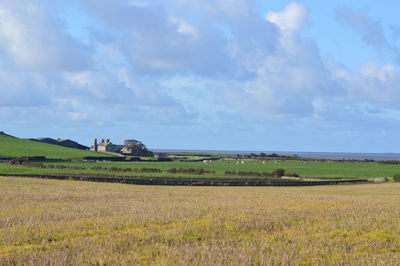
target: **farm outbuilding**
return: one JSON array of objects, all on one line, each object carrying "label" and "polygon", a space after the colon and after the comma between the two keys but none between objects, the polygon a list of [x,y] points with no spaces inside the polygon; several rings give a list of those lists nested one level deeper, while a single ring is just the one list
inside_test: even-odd
[{"label": "farm outbuilding", "polygon": [[38,142],[50,144],[57,145],[65,147],[73,148],[77,149],[88,150],[89,148],[74,141],[67,139],[62,139],[58,138],[57,140],[52,138],[46,137],[41,137],[43,138],[29,139],[30,140],[36,141]]}]

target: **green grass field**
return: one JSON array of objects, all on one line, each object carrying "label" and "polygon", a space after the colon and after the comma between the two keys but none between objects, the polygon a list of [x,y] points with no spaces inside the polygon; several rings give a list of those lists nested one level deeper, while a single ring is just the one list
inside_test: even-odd
[{"label": "green grass field", "polygon": [[[177,161],[167,162],[123,162],[101,163],[74,163],[70,162],[52,163],[45,163],[47,168],[32,168],[20,166],[14,166],[4,163],[0,165],[0,173],[7,174],[22,174],[65,173],[78,173],[129,176],[145,176],[152,177],[156,176],[165,177],[169,176],[200,177],[235,177],[233,176],[225,175],[225,171],[238,171],[271,172],[277,168],[285,169],[287,173],[295,173],[302,177],[325,178],[361,178],[384,177],[391,177],[395,174],[400,173],[400,164],[383,164],[375,162],[350,162],[326,161],[322,162],[316,161],[297,161],[291,160],[274,163],[274,161],[257,161],[249,160],[238,164],[236,160],[222,160],[209,162],[205,164],[201,162],[181,162]],[[177,173],[168,173],[167,170],[173,168],[182,168],[186,169],[191,168],[200,168],[210,171],[215,171],[215,174],[209,174],[197,175]],[[122,168],[138,169],[138,172],[130,171],[129,172],[115,171],[93,170],[92,168],[98,166],[109,169],[113,167]],[[156,168],[161,170],[161,173],[144,173],[139,170],[143,168]],[[71,168],[67,169],[48,168],[49,164],[54,167],[61,166],[65,166]],[[83,170],[70,169],[74,168],[75,167],[85,168]]]},{"label": "green grass field", "polygon": [[0,265],[400,265],[400,259],[400,184],[389,183],[385,184],[304,187],[178,187],[142,186],[6,177],[0,177]]},{"label": "green grass field", "polygon": [[111,156],[107,154],[99,153],[88,151],[69,148],[27,140],[21,139],[7,135],[3,133],[0,133],[0,157],[10,157],[33,156],[45,156],[46,158],[65,159],[81,158],[89,156],[100,157],[98,156],[105,157]]}]

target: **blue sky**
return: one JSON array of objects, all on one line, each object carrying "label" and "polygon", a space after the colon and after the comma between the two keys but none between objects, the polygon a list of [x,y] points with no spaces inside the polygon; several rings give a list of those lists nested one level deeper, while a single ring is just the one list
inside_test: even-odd
[{"label": "blue sky", "polygon": [[384,152],[400,152],[398,133],[400,129],[400,25],[396,11],[400,8],[398,1],[322,1],[178,0],[56,0],[2,0],[0,6],[0,130],[21,137],[37,137],[70,138],[87,145],[91,144],[94,138],[109,138],[115,143],[122,143],[124,139],[137,138],[151,148],[274,151]]}]

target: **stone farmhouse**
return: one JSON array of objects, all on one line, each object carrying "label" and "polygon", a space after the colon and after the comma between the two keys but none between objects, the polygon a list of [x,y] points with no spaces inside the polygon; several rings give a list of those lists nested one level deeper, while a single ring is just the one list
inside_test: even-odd
[{"label": "stone farmhouse", "polygon": [[116,151],[116,147],[115,146],[117,145],[112,144],[108,138],[106,141],[102,140],[103,141],[99,143],[97,149],[97,151],[104,152],[114,152]]},{"label": "stone farmhouse", "polygon": [[95,139],[94,144],[89,150],[101,152],[105,152],[120,153],[123,147],[123,145],[116,145],[112,143],[111,143],[109,139],[106,140],[106,142],[103,138],[100,143],[97,143],[97,139]]},{"label": "stone farmhouse", "polygon": [[128,145],[119,145],[113,144],[109,139],[103,140],[102,138],[100,143],[97,142],[97,139],[94,140],[94,144],[95,145],[91,146],[90,150],[98,152],[106,152],[117,153],[125,155],[136,156],[140,155],[145,156],[152,156],[153,152],[149,151],[144,147],[143,151],[138,153],[137,149],[135,150],[131,147]]}]

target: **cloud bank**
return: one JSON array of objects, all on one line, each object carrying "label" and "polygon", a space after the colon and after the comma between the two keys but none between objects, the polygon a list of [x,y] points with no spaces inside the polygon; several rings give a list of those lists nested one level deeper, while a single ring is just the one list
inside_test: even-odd
[{"label": "cloud bank", "polygon": [[[27,3],[21,0],[5,0],[0,3],[0,93],[0,120],[10,125],[24,124],[34,126],[46,119],[58,125],[64,124],[75,125],[77,129],[84,124],[95,128],[119,127],[136,129],[146,127],[150,130],[159,130],[161,126],[174,134],[183,128],[196,130],[202,134],[229,130],[245,132],[250,127],[254,132],[291,130],[295,126],[308,135],[325,130],[340,135],[349,132],[356,135],[372,124],[391,130],[392,126],[384,127],[399,111],[400,94],[398,88],[400,73],[397,67],[391,64],[380,65],[368,60],[356,70],[350,70],[333,58],[322,58],[315,39],[302,37],[302,31],[309,26],[310,7],[293,2],[281,10],[270,10],[261,15],[252,1],[241,0],[189,1],[174,0],[162,1],[95,0],[76,0],[66,5],[78,14],[84,14],[89,22],[79,25],[79,35],[68,28],[76,18],[63,10],[60,4],[35,0]],[[336,11],[336,18],[362,37],[362,41],[375,48],[396,51],[395,46],[386,37],[381,24],[369,18],[367,12],[343,8]],[[225,147],[231,147],[228,139]]]}]

